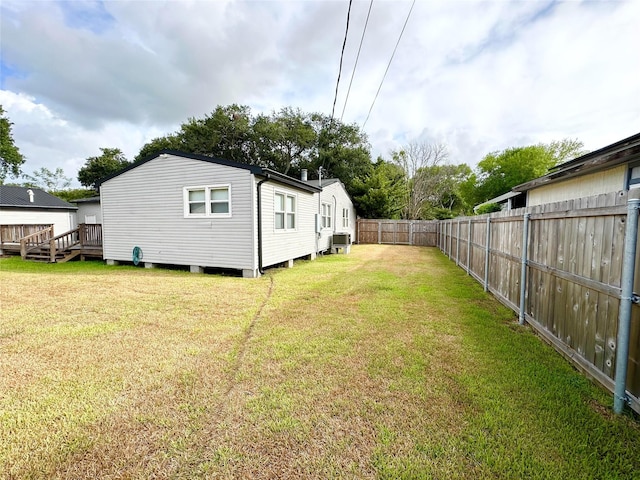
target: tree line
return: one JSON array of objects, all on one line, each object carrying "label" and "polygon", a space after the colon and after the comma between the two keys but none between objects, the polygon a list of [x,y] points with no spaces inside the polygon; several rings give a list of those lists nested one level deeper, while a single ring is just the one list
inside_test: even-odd
[{"label": "tree line", "polygon": [[356,124],[347,124],[320,113],[308,113],[289,107],[267,114],[253,115],[248,106],[235,105],[221,106],[202,118],[190,118],[175,132],[150,140],[131,161],[117,148],[101,148],[99,155],[87,158],[77,177],[84,189],[70,189],[71,181],[59,167],[53,170],[43,167],[29,175],[20,172],[25,159],[12,139],[11,123],[0,105],[0,185],[9,177],[24,179],[20,185],[42,188],[68,201],[97,194],[99,180],[165,149],[210,156],[268,168],[298,178],[302,169],[307,169],[310,179],[316,179],[321,170],[323,178],[340,178],[352,198],[359,216],[368,218],[441,219],[473,213],[473,207],[509,191],[515,186],[543,175],[555,165],[584,154],[582,141],[566,139],[545,144],[511,148],[487,154],[473,170],[468,164],[450,164],[446,144],[413,141],[389,153],[388,158],[379,157],[373,162],[367,137]]}]

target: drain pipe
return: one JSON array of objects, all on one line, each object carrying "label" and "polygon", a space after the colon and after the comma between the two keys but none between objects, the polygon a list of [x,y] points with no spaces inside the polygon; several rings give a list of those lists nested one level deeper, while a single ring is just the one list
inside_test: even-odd
[{"label": "drain pipe", "polygon": [[264,274],[263,267],[262,240],[262,223],[261,190],[261,185],[271,179],[270,175],[266,172],[265,178],[257,183],[257,218],[258,254],[258,271],[260,274]]},{"label": "drain pipe", "polygon": [[627,216],[621,285],[621,300],[619,312],[616,359],[614,402],[614,412],[618,414],[622,413],[627,400],[626,393],[626,383],[629,348],[631,315],[632,311],[632,303],[637,303],[637,298],[633,293],[638,226],[638,210],[640,206],[640,189],[631,189],[628,194]]}]

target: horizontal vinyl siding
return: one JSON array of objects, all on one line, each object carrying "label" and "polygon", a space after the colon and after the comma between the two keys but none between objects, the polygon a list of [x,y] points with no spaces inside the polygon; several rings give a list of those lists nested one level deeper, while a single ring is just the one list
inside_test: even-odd
[{"label": "horizontal vinyl siding", "polygon": [[[104,254],[105,259],[124,261],[131,261],[134,245],[142,248],[143,262],[237,269],[255,269],[252,217],[252,174],[247,170],[170,155],[163,155],[106,182],[101,187],[101,193]],[[183,187],[214,185],[231,184],[231,218],[184,218]]]},{"label": "horizontal vinyl siding", "polygon": [[[352,201],[341,184],[337,182],[324,187],[321,193],[321,202],[331,204],[334,210],[331,229],[323,229],[319,241],[319,250],[328,250],[331,246],[331,238],[334,233],[350,233],[352,242],[355,240],[355,226],[356,222],[355,211]],[[342,225],[342,208],[348,208],[350,217],[349,220],[349,227],[345,229]]]},{"label": "horizontal vinyl siding", "polygon": [[6,209],[0,209],[0,224],[10,225],[23,224],[54,224],[54,234],[59,235],[67,232],[72,229],[73,219],[75,215],[75,211],[71,212],[66,210],[58,211],[54,211],[27,209]]},{"label": "horizontal vinyl siding", "polygon": [[626,174],[628,167],[627,163],[601,172],[589,174],[533,189],[528,192],[528,206],[532,206],[563,201],[578,198],[620,191],[625,189]]},{"label": "horizontal vinyl siding", "polygon": [[88,215],[95,215],[96,219],[96,223],[102,223],[102,218],[101,207],[99,203],[78,203],[77,219],[77,223],[86,223],[85,218]]},{"label": "horizontal vinyl siding", "polygon": [[[311,254],[316,252],[315,217],[317,210],[317,197],[311,193],[299,190],[273,182],[266,182],[261,187],[263,252],[263,266],[269,266]],[[296,215],[297,229],[290,231],[275,231],[275,215],[274,196],[276,191],[295,195],[297,199],[297,208]]]}]

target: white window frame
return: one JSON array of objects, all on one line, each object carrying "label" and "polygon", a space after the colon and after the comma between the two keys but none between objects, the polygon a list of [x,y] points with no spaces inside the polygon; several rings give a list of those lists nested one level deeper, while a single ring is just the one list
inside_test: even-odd
[{"label": "white window frame", "polygon": [[[298,220],[297,210],[298,204],[298,195],[289,192],[276,190],[274,193],[274,230],[277,232],[289,232],[297,230]],[[284,203],[284,210],[278,209],[278,203],[276,200],[276,196],[282,196]],[[278,227],[277,219],[278,215],[282,215],[283,221],[283,228]],[[289,227],[289,218],[293,218],[294,227]],[[291,210],[289,200],[293,198],[293,210]]]},{"label": "white window frame", "polygon": [[342,220],[342,227],[345,228],[349,228],[349,209],[347,208],[343,208]]},{"label": "white window frame", "polygon": [[[231,184],[217,184],[215,185],[208,185],[184,187],[183,194],[184,218],[230,218],[232,215],[231,188]],[[204,191],[205,213],[191,213],[190,206],[189,193],[195,191]],[[211,200],[211,191],[225,189],[226,189],[228,197],[227,202],[216,202]],[[211,211],[211,203],[228,203],[228,212],[222,213],[216,213]]]},{"label": "white window frame", "polygon": [[322,210],[321,214],[322,220],[322,229],[331,229],[333,224],[332,219],[333,215],[332,214],[332,204],[330,203],[322,202]]}]

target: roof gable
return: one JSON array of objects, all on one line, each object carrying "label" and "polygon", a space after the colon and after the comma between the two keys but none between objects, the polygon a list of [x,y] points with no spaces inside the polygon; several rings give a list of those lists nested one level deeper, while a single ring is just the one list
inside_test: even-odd
[{"label": "roof gable", "polygon": [[245,164],[214,157],[203,155],[187,153],[174,150],[163,150],[155,154],[147,157],[126,167],[119,171],[100,180],[98,186],[129,171],[151,161],[164,155],[169,155],[201,161],[209,163],[247,170],[253,174],[265,177],[296,188],[310,192],[317,192],[321,189],[311,185],[307,185],[306,183],[273,170],[254,165]]},{"label": "roof gable", "polygon": [[[40,189],[15,186],[0,185],[0,207],[33,208],[58,209],[76,210],[78,208],[71,204]],[[33,202],[32,202],[28,191],[33,192]]]}]

